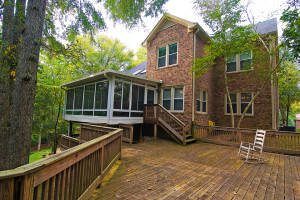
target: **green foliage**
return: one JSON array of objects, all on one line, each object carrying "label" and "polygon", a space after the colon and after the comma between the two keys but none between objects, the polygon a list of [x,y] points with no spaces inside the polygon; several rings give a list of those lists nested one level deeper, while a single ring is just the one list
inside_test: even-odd
[{"label": "green foliage", "polygon": [[95,36],[93,41],[88,35],[84,36],[78,36],[74,42],[73,41],[73,45],[79,47],[83,54],[80,60],[77,60],[76,67],[76,71],[81,73],[83,75],[87,75],[102,71],[106,69],[121,70],[126,70],[131,64],[134,54],[131,50],[128,50],[126,46],[117,39],[112,39],[103,35],[99,35]]},{"label": "green foliage", "polygon": [[36,92],[35,103],[33,128],[32,139],[37,138],[39,133],[42,133],[42,139],[45,140],[49,139],[52,143],[54,139],[55,126],[57,126],[57,133],[62,134],[66,134],[67,132],[68,124],[62,120],[62,108],[64,100],[64,90],[59,86],[65,82],[73,80],[74,78],[72,71],[72,66],[67,62],[65,62],[64,56],[53,57],[52,55],[48,55],[44,53],[45,54],[41,54],[41,64],[38,70],[38,80]]},{"label": "green foliage", "polygon": [[51,149],[42,149],[44,150],[36,151],[31,152],[30,156],[29,157],[29,163],[35,162],[36,161],[42,159],[44,154],[49,155],[47,154],[51,153]]},{"label": "green foliage", "polygon": [[[300,82],[300,71],[297,65],[293,62],[289,60],[286,60],[281,63],[280,69],[278,73],[278,80],[279,102],[280,108],[282,121],[285,122],[289,122],[288,124],[294,123],[294,116],[297,112],[297,108],[296,106],[293,110],[293,104],[299,102],[300,100],[300,90],[299,86]],[[292,119],[289,118],[290,114]],[[299,111],[300,113],[300,108]]]},{"label": "green foliage", "polygon": [[300,12],[299,7],[300,9],[300,1],[298,0],[288,0],[289,8],[285,9],[280,19],[286,24],[286,26],[283,32],[284,43],[287,47],[291,49],[291,51],[296,58],[300,61]]},{"label": "green foliage", "polygon": [[115,22],[120,22],[125,24],[128,28],[132,28],[133,27],[139,23],[143,22],[141,17],[146,17],[150,16],[153,17],[157,17],[158,15],[159,14],[163,12],[163,5],[169,0],[106,0],[104,4],[104,6],[110,14],[110,18]]},{"label": "green foliage", "polygon": [[212,66],[216,63],[216,59],[220,58],[224,58],[227,56],[233,55],[250,50],[256,51],[257,35],[253,30],[253,26],[250,25],[246,26],[242,26],[241,23],[244,22],[242,19],[243,8],[240,3],[240,0],[218,0],[214,1],[206,0],[196,0],[196,6],[197,10],[204,20],[207,25],[215,32],[208,44],[205,48],[205,56],[202,58],[195,58],[193,70],[198,73],[196,74],[199,76],[203,75],[207,70],[207,68]]},{"label": "green foliage", "polygon": [[131,66],[126,69],[130,70],[129,69],[134,67],[138,65],[147,60],[147,49],[143,47],[140,47],[135,53],[135,57],[132,61],[132,62]]}]

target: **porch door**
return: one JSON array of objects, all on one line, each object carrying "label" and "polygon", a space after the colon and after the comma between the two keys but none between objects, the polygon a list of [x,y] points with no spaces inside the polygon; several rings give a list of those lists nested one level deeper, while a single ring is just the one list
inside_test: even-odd
[{"label": "porch door", "polygon": [[156,104],[157,102],[155,96],[156,98],[156,94],[155,90],[149,89],[147,91],[147,104]]}]

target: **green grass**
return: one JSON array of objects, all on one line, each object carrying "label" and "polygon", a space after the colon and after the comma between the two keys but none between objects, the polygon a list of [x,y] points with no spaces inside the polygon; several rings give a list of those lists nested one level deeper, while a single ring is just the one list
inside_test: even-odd
[{"label": "green grass", "polygon": [[29,162],[30,163],[34,162],[43,158],[42,154],[43,155],[44,154],[49,155],[47,154],[51,153],[51,148],[47,149],[43,149],[39,151],[33,151],[30,153]]},{"label": "green grass", "polygon": [[300,129],[296,129],[296,132],[300,132]]}]

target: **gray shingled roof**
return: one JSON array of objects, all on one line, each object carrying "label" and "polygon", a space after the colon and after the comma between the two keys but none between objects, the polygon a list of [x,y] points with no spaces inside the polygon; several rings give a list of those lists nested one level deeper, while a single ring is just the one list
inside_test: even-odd
[{"label": "gray shingled roof", "polygon": [[262,34],[273,33],[277,32],[277,19],[275,18],[261,22],[258,23],[254,28],[258,33]]},{"label": "gray shingled roof", "polygon": [[136,75],[144,77],[146,77],[146,73],[145,70],[146,72],[147,61],[145,61],[135,67],[125,72],[127,73]]}]

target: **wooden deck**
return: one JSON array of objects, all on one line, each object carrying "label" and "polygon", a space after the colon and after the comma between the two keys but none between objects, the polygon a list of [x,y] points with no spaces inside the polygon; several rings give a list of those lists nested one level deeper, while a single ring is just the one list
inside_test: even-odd
[{"label": "wooden deck", "polygon": [[148,139],[144,143],[132,145],[123,144],[122,155],[122,160],[119,160],[111,170],[103,181],[102,186],[93,193],[91,199],[128,199],[132,200],[139,199],[226,199],[300,199],[300,188],[300,156],[290,156],[279,154],[265,153],[266,158],[270,160],[265,164],[246,164],[241,160],[237,158],[238,149],[237,148],[204,143],[198,143],[187,146],[181,146],[168,140],[156,140]]}]

